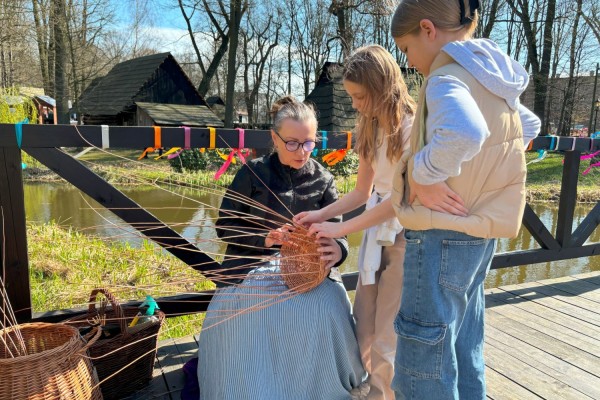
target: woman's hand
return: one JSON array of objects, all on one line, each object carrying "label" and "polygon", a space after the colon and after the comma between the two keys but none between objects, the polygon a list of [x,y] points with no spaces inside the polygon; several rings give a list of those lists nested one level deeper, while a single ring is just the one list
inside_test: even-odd
[{"label": "woman's hand", "polygon": [[316,223],[323,221],[321,214],[321,210],[316,210],[314,211],[308,211],[302,212],[298,214],[293,217],[293,221],[297,224],[303,226],[307,228],[311,226],[311,224]]},{"label": "woman's hand", "polygon": [[316,234],[317,239],[324,238],[340,238],[346,235],[345,234],[342,229],[343,225],[343,222],[326,222],[328,221],[320,223],[313,223],[308,230],[308,234],[311,235]]},{"label": "woman's hand", "polygon": [[288,240],[288,233],[294,231],[294,226],[287,224],[280,228],[273,230],[269,231],[265,240],[265,247],[269,248],[273,246],[281,246],[284,242]]},{"label": "woman's hand", "polygon": [[321,253],[320,259],[326,270],[327,274],[329,274],[329,270],[334,266],[340,261],[342,256],[342,252],[340,246],[334,239],[330,238],[318,238],[317,243],[321,246],[316,250]]},{"label": "woman's hand", "polygon": [[432,210],[436,211],[466,217],[469,211],[464,207],[464,202],[460,196],[451,189],[446,182],[440,182],[430,185],[423,185],[419,184],[408,174],[410,190],[409,204],[412,204],[417,197],[422,205]]}]

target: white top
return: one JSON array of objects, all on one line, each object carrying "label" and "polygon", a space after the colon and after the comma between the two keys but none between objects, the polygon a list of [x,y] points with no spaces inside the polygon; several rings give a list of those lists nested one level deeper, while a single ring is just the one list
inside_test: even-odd
[{"label": "white top", "polygon": [[[373,226],[365,230],[359,252],[358,260],[359,276],[363,285],[375,284],[375,276],[380,267],[382,251],[382,246],[393,246],[395,242],[396,237],[403,229],[396,217],[394,217],[378,225]],[[390,162],[386,156],[387,146],[387,140],[385,137],[383,142],[378,148],[374,159],[371,165],[374,171],[374,190],[366,204],[366,210],[370,209],[389,197],[392,189],[392,179],[399,162],[400,154],[397,161]],[[410,133],[414,117],[411,115],[407,115],[403,118],[402,126],[403,150],[408,148],[410,140]],[[378,138],[383,134],[383,129],[378,129]]]},{"label": "white top", "polygon": [[[394,162],[390,162],[386,155],[387,149],[387,138],[384,138],[381,145],[377,149],[376,153],[371,165],[374,172],[374,190],[381,195],[384,195],[391,192],[392,188],[392,181],[400,159],[400,154]],[[403,150],[407,149],[410,143],[410,134],[414,116],[406,114],[402,121],[402,128]],[[383,136],[383,129],[378,128],[378,137]]]}]

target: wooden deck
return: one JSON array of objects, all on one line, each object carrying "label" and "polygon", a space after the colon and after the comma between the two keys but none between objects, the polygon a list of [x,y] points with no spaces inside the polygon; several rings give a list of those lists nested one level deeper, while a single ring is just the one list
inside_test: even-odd
[{"label": "wooden deck", "polygon": [[[486,342],[487,388],[488,398],[496,400],[511,399],[519,400],[536,399],[600,399],[600,271],[580,275],[495,288],[486,291]],[[131,399],[179,399],[184,382],[181,366],[196,354],[198,344],[193,336],[178,339],[162,341],[159,345],[154,378],[149,387],[138,393]]]}]

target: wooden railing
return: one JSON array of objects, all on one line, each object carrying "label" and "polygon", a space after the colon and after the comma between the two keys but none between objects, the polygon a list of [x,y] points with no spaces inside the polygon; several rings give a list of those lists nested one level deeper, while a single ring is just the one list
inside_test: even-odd
[{"label": "wooden railing", "polygon": [[[99,147],[137,149],[160,146],[167,148],[185,146],[184,128],[161,128],[159,135],[153,127],[118,127],[51,125],[16,125],[0,124],[0,214],[4,233],[0,243],[6,287],[12,307],[20,321],[56,321],[78,314],[82,310],[64,310],[32,314],[31,303],[21,159],[21,149],[32,156],[178,258],[199,270],[210,271],[218,268],[218,264],[210,257],[71,156],[58,148],[63,147]],[[556,232],[552,235],[528,204],[522,223],[540,245],[539,249],[498,253],[492,263],[492,269],[529,264],[600,255],[600,243],[585,243],[600,222],[600,200],[573,232],[573,219],[581,153],[600,150],[600,140],[567,137],[555,138],[545,136],[534,139],[531,150],[565,151],[565,156]],[[213,292],[205,292],[192,295],[158,298],[158,303],[166,314],[192,313],[205,311]],[[206,128],[192,128],[190,148],[210,148],[212,142],[216,148],[235,148],[238,144],[239,130],[217,128],[211,142],[211,131]],[[271,138],[268,130],[245,130],[245,147],[259,149],[271,148]],[[327,149],[347,148],[347,133],[328,133]],[[349,290],[356,288],[357,273],[350,273],[343,276],[345,287]]]}]

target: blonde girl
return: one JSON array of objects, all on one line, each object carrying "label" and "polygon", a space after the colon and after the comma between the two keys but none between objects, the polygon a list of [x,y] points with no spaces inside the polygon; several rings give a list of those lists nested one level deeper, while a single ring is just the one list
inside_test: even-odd
[{"label": "blonde girl", "polygon": [[517,236],[525,204],[525,177],[524,147],[540,130],[540,120],[518,102],[528,83],[528,73],[490,40],[470,38],[477,24],[479,2],[475,0],[401,0],[392,19],[391,33],[399,49],[406,54],[409,64],[425,75],[411,137],[410,151],[403,157],[401,165],[407,164],[406,173],[394,176],[392,203],[401,224],[405,227],[406,247],[402,303],[395,324],[398,340],[393,386],[399,399],[457,399],[482,400],[486,398],[483,354],[484,332],[484,302],[483,283],[493,257],[497,238]]},{"label": "blonde girl", "polygon": [[[393,57],[382,46],[370,45],[356,50],[344,61],[343,86],[352,99],[352,107],[358,111],[356,150],[359,156],[359,164],[356,188],[335,202],[320,210],[301,213],[294,218],[296,222],[310,226],[310,231],[319,237],[338,238],[351,233],[364,230],[363,240],[359,252],[359,279],[354,306],[358,340],[363,364],[369,375],[370,392],[369,399],[394,399],[394,394],[390,386],[393,376],[393,365],[396,348],[396,336],[393,329],[393,320],[399,308],[402,286],[402,270],[405,244],[402,233],[402,228],[396,219],[389,199],[393,172],[408,141],[416,104],[409,95],[399,67]],[[330,218],[353,210],[367,203],[367,211],[355,218],[342,222],[325,222]]]}]

